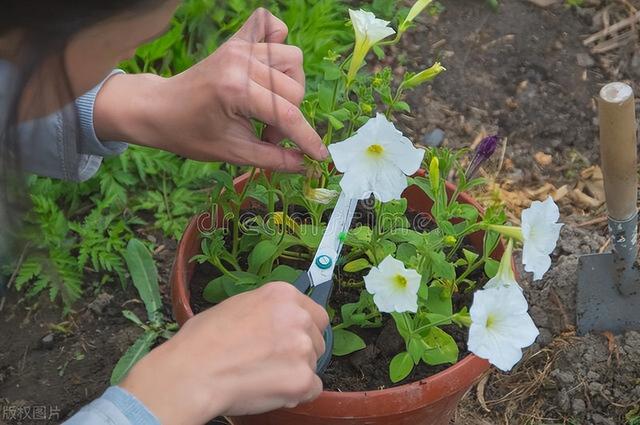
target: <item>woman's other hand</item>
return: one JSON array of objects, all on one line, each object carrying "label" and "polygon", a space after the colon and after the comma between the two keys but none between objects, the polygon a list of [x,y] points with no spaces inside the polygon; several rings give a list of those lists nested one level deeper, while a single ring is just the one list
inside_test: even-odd
[{"label": "woman's other hand", "polygon": [[322,390],[322,383],[315,371],[317,359],[325,351],[323,333],[329,321],[326,311],[288,283],[269,283],[256,290],[238,295],[190,319],[174,337],[151,352],[132,369],[121,385],[140,400],[165,424],[201,424],[218,415],[236,415],[255,414],[283,407],[293,407],[318,396]]},{"label": "woman's other hand", "polygon": [[[299,108],[304,96],[305,79],[302,65],[303,57],[299,48],[283,44],[287,35],[286,25],[264,9],[258,9],[232,38],[217,49],[212,55],[183,73],[170,78],[163,78],[151,75],[117,75],[108,80],[96,99],[94,122],[98,136],[104,140],[119,140],[164,149],[189,158],[206,161],[220,161],[285,171],[302,171],[304,153],[319,161],[329,155],[319,136],[304,118]],[[251,121],[252,117],[267,124],[261,140],[256,138]],[[283,149],[278,143],[285,138],[292,140],[301,150]]]}]

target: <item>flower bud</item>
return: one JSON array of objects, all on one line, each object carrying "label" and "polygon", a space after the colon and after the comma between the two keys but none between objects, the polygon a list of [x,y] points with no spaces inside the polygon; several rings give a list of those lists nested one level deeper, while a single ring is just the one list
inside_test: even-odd
[{"label": "flower bud", "polygon": [[428,68],[413,76],[407,80],[402,83],[402,87],[408,89],[413,88],[417,86],[426,82],[431,81],[442,72],[447,70],[441,64],[440,62],[437,62],[429,68]]},{"label": "flower bud", "polygon": [[440,176],[439,161],[438,157],[434,156],[430,162],[429,171],[429,177],[432,189],[435,195],[439,187],[440,181]]}]

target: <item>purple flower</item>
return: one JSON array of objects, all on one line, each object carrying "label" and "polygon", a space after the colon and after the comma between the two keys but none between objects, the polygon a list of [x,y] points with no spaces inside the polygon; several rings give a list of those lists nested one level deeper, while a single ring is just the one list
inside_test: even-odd
[{"label": "purple flower", "polygon": [[500,137],[497,135],[490,135],[492,136],[485,137],[480,143],[475,150],[474,156],[466,171],[466,176],[468,180],[472,179],[475,175],[482,164],[488,160],[494,153],[500,141]]}]

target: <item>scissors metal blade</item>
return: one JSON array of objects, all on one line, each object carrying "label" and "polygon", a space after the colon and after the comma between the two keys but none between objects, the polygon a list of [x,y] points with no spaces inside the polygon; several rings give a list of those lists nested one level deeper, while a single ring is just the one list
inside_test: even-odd
[{"label": "scissors metal blade", "polygon": [[327,227],[309,269],[309,274],[311,285],[317,286],[330,281],[343,244],[343,235],[349,230],[354,215],[358,200],[348,197],[343,191],[339,197],[328,223]]}]

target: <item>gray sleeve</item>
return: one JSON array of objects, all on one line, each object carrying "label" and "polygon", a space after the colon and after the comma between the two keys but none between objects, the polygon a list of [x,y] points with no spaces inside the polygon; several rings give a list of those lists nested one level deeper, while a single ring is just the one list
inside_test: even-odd
[{"label": "gray sleeve", "polygon": [[[18,135],[20,142],[22,165],[26,171],[43,176],[75,181],[83,181],[89,179],[97,172],[104,157],[122,153],[127,147],[127,143],[112,141],[100,141],[96,136],[93,124],[93,112],[96,95],[106,80],[114,74],[124,73],[120,70],[115,70],[104,81],[70,105],[48,116],[21,124],[18,128]],[[72,125],[77,122],[78,126]]]},{"label": "gray sleeve", "polygon": [[132,395],[126,391],[118,387],[109,387],[102,396],[84,407],[73,416],[61,425],[160,425],[159,420],[138,400]]}]

